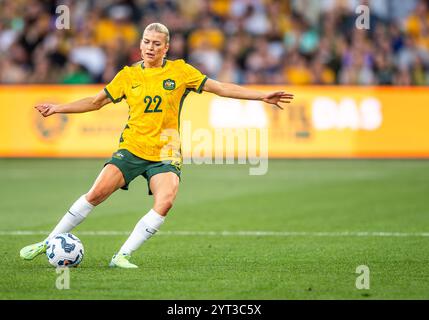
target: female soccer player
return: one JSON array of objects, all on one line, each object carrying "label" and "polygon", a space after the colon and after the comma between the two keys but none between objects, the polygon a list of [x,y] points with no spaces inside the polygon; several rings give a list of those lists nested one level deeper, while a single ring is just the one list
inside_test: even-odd
[{"label": "female soccer player", "polygon": [[200,92],[205,91],[224,97],[263,101],[281,108],[280,103],[290,103],[294,96],[283,92],[264,93],[248,89],[233,84],[223,83],[208,78],[195,68],[181,60],[170,61],[165,59],[169,46],[169,30],[161,23],[153,23],[146,27],[140,45],[142,61],[130,67],[124,67],[106,87],[94,97],[89,97],[63,105],[43,104],[34,107],[45,117],[58,113],[80,113],[98,110],[110,102],[117,103],[124,98],[129,106],[129,119],[121,136],[118,150],[106,164],[90,190],[76,201],[45,240],[23,248],[20,252],[21,259],[31,260],[40,254],[46,252],[46,242],[57,234],[69,232],[83,221],[94,208],[105,200],[114,192],[120,188],[126,190],[130,182],[141,174],[147,179],[149,191],[154,200],[153,207],[137,224],[127,240],[111,260],[110,266],[124,268],[138,268],[129,261],[132,253],[159,230],[172,206],[178,191],[182,157],[180,151],[179,135],[171,135],[171,130],[179,131],[181,109],[184,100],[190,91]]}]

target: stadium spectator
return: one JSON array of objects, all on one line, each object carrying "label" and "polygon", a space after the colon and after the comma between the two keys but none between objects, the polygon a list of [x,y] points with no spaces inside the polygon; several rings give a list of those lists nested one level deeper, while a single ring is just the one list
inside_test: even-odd
[{"label": "stadium spectator", "polygon": [[[105,83],[125,65],[140,61],[139,44],[143,26],[156,21],[164,22],[172,31],[173,39],[168,55],[171,60],[183,56],[213,78],[229,79],[240,84],[251,83],[267,84],[280,83],[300,84],[411,85],[429,85],[429,0],[227,0],[94,0],[90,1],[50,0],[2,0],[0,15],[0,83]],[[358,31],[355,26],[356,7],[361,4],[367,5],[371,8],[370,30]],[[70,7],[71,29],[56,30],[56,9],[61,3]]]}]

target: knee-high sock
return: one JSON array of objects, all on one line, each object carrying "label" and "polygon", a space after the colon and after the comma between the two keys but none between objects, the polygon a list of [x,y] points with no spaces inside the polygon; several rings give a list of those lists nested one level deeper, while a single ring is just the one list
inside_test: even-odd
[{"label": "knee-high sock", "polygon": [[49,235],[45,241],[45,242],[51,238],[58,234],[63,233],[69,232],[83,221],[88,215],[92,210],[95,207],[87,201],[84,194],[74,203]]},{"label": "knee-high sock", "polygon": [[139,248],[142,244],[156,233],[164,222],[165,218],[156,212],[155,210],[151,209],[136,225],[133,231],[121,248],[119,252],[121,254],[131,254]]}]

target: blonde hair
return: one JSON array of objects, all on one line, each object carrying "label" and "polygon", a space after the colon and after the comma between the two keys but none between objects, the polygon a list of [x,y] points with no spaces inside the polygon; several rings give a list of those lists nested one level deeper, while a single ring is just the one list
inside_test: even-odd
[{"label": "blonde hair", "polygon": [[144,32],[149,31],[153,31],[164,34],[166,37],[166,41],[168,44],[170,40],[170,36],[168,28],[164,25],[160,23],[151,23],[153,24],[149,24],[145,29]]}]

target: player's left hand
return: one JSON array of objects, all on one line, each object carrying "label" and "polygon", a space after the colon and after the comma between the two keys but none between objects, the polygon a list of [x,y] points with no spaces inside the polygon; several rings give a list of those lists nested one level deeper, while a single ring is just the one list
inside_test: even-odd
[{"label": "player's left hand", "polygon": [[272,104],[283,110],[284,109],[280,104],[280,103],[284,103],[288,104],[294,99],[294,95],[286,93],[286,92],[281,91],[279,92],[275,92],[267,94],[262,100],[268,104]]}]

